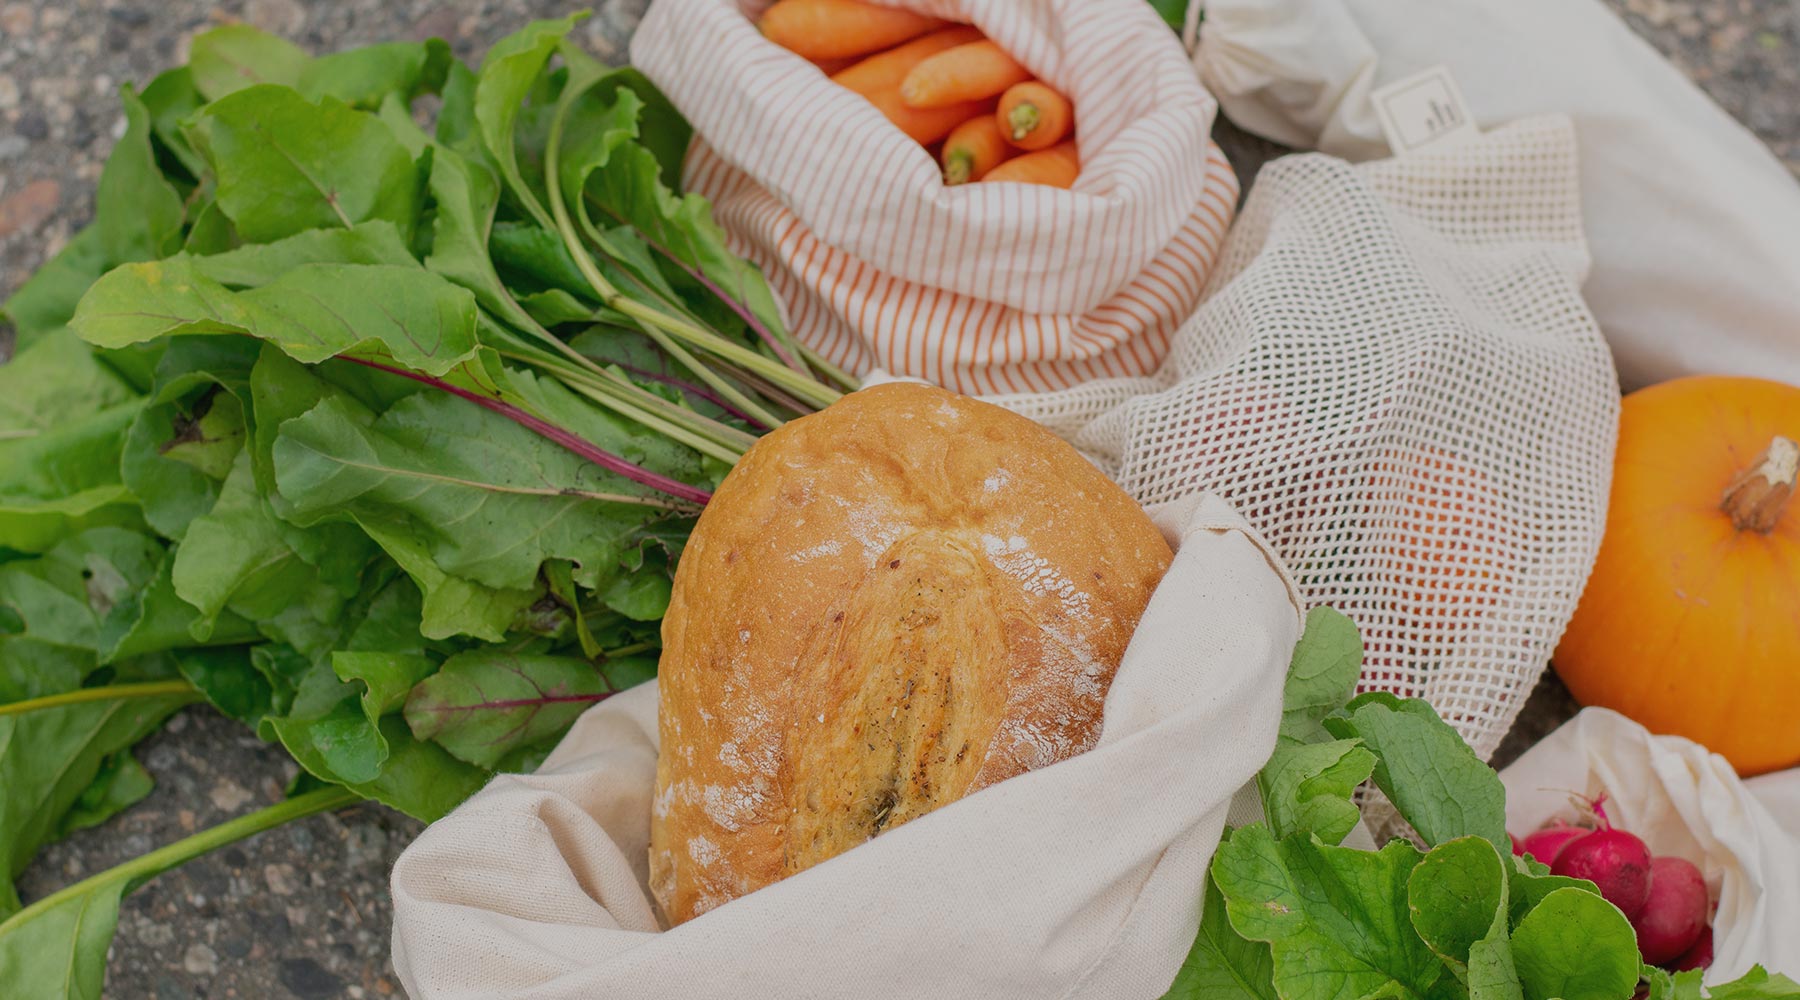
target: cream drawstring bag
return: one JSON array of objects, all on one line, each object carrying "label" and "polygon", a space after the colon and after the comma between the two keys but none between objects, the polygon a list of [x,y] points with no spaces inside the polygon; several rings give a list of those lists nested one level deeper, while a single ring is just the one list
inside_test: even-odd
[{"label": "cream drawstring bag", "polygon": [[1762,144],[1597,0],[1193,0],[1191,11],[1205,6],[1194,64],[1230,119],[1253,133],[1356,161],[1387,156],[1389,151],[1370,95],[1382,86],[1439,65],[1447,67],[1465,94],[1476,123],[1485,128],[1533,115],[1567,113],[1575,125],[1584,225],[1592,246],[1593,268],[1583,292],[1611,346],[1626,389],[1689,374],[1733,372],[1800,384],[1800,183]]},{"label": "cream drawstring bag", "polygon": [[395,969],[415,1000],[632,998],[636,1000],[891,997],[985,1000],[1160,997],[1195,938],[1204,876],[1235,792],[1256,773],[1274,746],[1287,660],[1301,628],[1299,595],[1262,539],[1218,497],[1196,496],[1153,512],[1177,553],[1121,663],[1106,700],[1101,740],[1089,752],[982,790],[783,881],[723,905],[669,931],[659,931],[645,885],[657,740],[655,683],[625,692],[585,713],[536,775],[503,776],[424,833],[400,858],[393,873]]},{"label": "cream drawstring bag", "polygon": [[1520,837],[1556,817],[1572,817],[1571,794],[1592,799],[1604,794],[1606,814],[1616,826],[1640,836],[1654,853],[1681,856],[1699,866],[1718,905],[1713,918],[1714,962],[1705,977],[1710,984],[1738,979],[1758,962],[1772,971],[1800,977],[1795,945],[1800,942],[1800,768],[1743,781],[1724,758],[1687,739],[1653,734],[1620,713],[1589,707],[1526,753],[1500,775],[1507,789],[1508,825]]},{"label": "cream drawstring bag", "polygon": [[1041,391],[1154,370],[1168,349],[1170,336],[1196,305],[1232,215],[1239,187],[1224,156],[1209,138],[1216,106],[1192,71],[1177,37],[1142,0],[882,0],[977,27],[1073,102],[1082,169],[1072,191],[1020,183],[945,186],[933,155],[893,126],[869,101],[829,80],[817,66],[763,38],[753,21],[769,0],[656,0],[632,40],[631,59],[693,123],[699,136],[686,162],[684,188],[707,196],[734,249],[759,264],[784,304],[795,335],[834,363],[859,373],[878,367],[970,394]]}]

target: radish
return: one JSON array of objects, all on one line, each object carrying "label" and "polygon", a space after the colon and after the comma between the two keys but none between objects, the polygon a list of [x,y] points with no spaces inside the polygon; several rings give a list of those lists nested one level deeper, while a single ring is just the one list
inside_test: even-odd
[{"label": "radish", "polygon": [[1672,964],[1673,971],[1684,971],[1692,969],[1704,969],[1711,966],[1713,959],[1713,929],[1709,926],[1703,928],[1698,938],[1692,946]]},{"label": "radish", "polygon": [[1651,856],[1643,841],[1630,833],[1610,827],[1604,827],[1569,841],[1561,848],[1551,866],[1552,874],[1593,881],[1605,899],[1617,906],[1629,919],[1635,920],[1643,910],[1649,895]]},{"label": "radish", "polygon": [[1694,945],[1706,925],[1708,894],[1702,874],[1696,866],[1681,857],[1659,856],[1651,861],[1648,897],[1642,911],[1632,918],[1644,962],[1659,965],[1678,958]]},{"label": "radish", "polygon": [[1509,832],[1508,833],[1511,851],[1515,856],[1523,854],[1523,850],[1519,838]]},{"label": "radish", "polygon": [[1559,820],[1527,836],[1520,846],[1520,851],[1547,865],[1553,865],[1560,851],[1571,842],[1594,832],[1588,828],[1568,825]]}]

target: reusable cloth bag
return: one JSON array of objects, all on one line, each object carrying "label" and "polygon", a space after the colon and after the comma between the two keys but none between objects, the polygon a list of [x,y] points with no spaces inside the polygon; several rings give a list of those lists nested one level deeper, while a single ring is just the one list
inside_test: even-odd
[{"label": "reusable cloth bag", "polygon": [[1452,71],[1479,126],[1490,127],[1532,114],[1568,113],[1575,123],[1585,226],[1594,267],[1583,292],[1612,348],[1625,389],[1695,373],[1747,374],[1800,384],[1800,183],[1766,148],[1595,0],[1196,0],[1191,14],[1204,6],[1195,65],[1233,122],[1276,141],[1357,160],[1387,156],[1387,145],[1370,97],[1373,89],[1442,63]]},{"label": "reusable cloth bag", "polygon": [[1606,796],[1605,811],[1614,824],[1641,837],[1656,855],[1679,855],[1699,866],[1718,905],[1713,919],[1714,962],[1704,978],[1713,983],[1734,980],[1759,963],[1774,972],[1800,977],[1795,947],[1800,941],[1800,768],[1742,781],[1724,758],[1685,738],[1654,735],[1619,712],[1589,707],[1527,752],[1500,775],[1506,787],[1509,827],[1522,836],[1556,817],[1572,818],[1570,795]]},{"label": "reusable cloth bag", "polygon": [[1307,600],[1339,609],[1357,621],[1367,646],[1362,686],[1428,699],[1484,758],[1495,749],[1534,685],[1576,605],[1599,545],[1607,500],[1619,400],[1610,358],[1578,290],[1588,267],[1576,195],[1576,151],[1566,118],[1518,122],[1448,152],[1356,165],[1318,154],[1285,157],[1264,167],[1228,239],[1202,305],[1179,331],[1166,363],[1151,377],[1093,382],[1067,391],[994,398],[1066,436],[1142,504],[1160,503],[1201,489],[1221,494],[1264,534],[1293,572]]},{"label": "reusable cloth bag", "polygon": [[937,161],[861,96],[831,82],[815,65],[763,38],[752,20],[768,3],[727,0],[655,0],[632,40],[632,62],[660,87],[697,129],[685,170],[685,189],[707,196],[734,249],[759,264],[786,307],[789,325],[801,340],[831,361],[859,374],[878,367],[967,393],[1039,391],[1154,370],[1168,348],[1170,335],[1194,308],[1232,215],[1239,188],[1226,160],[1209,137],[1216,106],[1196,77],[1175,35],[1142,0],[892,0],[902,6],[975,25],[1074,103],[1082,170],[1073,190],[1018,184],[943,185]]},{"label": "reusable cloth bag", "polygon": [[418,999],[631,997],[637,1000],[894,997],[975,998],[982,1000],[1161,997],[1194,941],[1205,874],[1235,792],[1255,774],[1274,747],[1286,664],[1301,626],[1299,595],[1266,544],[1221,499],[1195,496],[1157,511],[1155,520],[1178,551],[1151,601],[1108,691],[1099,745],[1084,754],[1005,781],[898,827],[837,857],[660,933],[645,884],[657,741],[657,691],[653,681],[586,711],[536,775],[502,776],[424,833],[400,856],[393,873],[395,967],[408,991]]}]

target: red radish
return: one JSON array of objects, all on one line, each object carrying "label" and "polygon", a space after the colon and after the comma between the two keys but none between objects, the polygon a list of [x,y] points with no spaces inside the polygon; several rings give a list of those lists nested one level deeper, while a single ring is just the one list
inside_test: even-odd
[{"label": "red radish", "polygon": [[1642,911],[1631,919],[1645,963],[1660,965],[1682,956],[1696,941],[1706,925],[1708,894],[1702,874],[1696,866],[1681,857],[1659,856],[1651,861],[1649,893]]},{"label": "red radish", "polygon": [[1672,970],[1683,971],[1694,969],[1704,969],[1711,966],[1713,959],[1713,929],[1710,926],[1703,928],[1698,938],[1692,946],[1673,963]]},{"label": "red radish", "polygon": [[1571,840],[1562,847],[1551,866],[1552,874],[1588,880],[1595,883],[1603,897],[1616,906],[1630,919],[1635,920],[1644,909],[1650,890],[1651,855],[1642,840],[1626,831],[1604,827]]},{"label": "red radish", "polygon": [[1527,836],[1520,846],[1522,852],[1547,865],[1553,865],[1557,856],[1570,842],[1586,836],[1594,831],[1584,827],[1567,825],[1560,820]]},{"label": "red radish", "polygon": [[1508,832],[1511,851],[1515,856],[1524,854],[1518,837]]}]

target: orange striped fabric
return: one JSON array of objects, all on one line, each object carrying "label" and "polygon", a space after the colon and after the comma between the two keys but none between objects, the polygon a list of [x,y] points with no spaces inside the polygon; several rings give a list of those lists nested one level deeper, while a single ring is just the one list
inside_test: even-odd
[{"label": "orange striped fabric", "polygon": [[763,4],[718,0],[656,0],[633,40],[632,59],[674,102],[700,132],[686,163],[686,188],[708,198],[735,248],[760,265],[786,306],[794,333],[828,359],[859,374],[878,367],[974,394],[1050,391],[1090,380],[1148,374],[1159,365],[1178,326],[1195,310],[1233,214],[1238,183],[1209,134],[1216,109],[1175,37],[1143,0],[911,0],[901,5],[975,25],[1074,102],[1083,167],[1073,190],[1001,183],[946,187],[930,154],[898,131],[864,98],[832,83],[812,64],[763,39],[751,19]]}]

